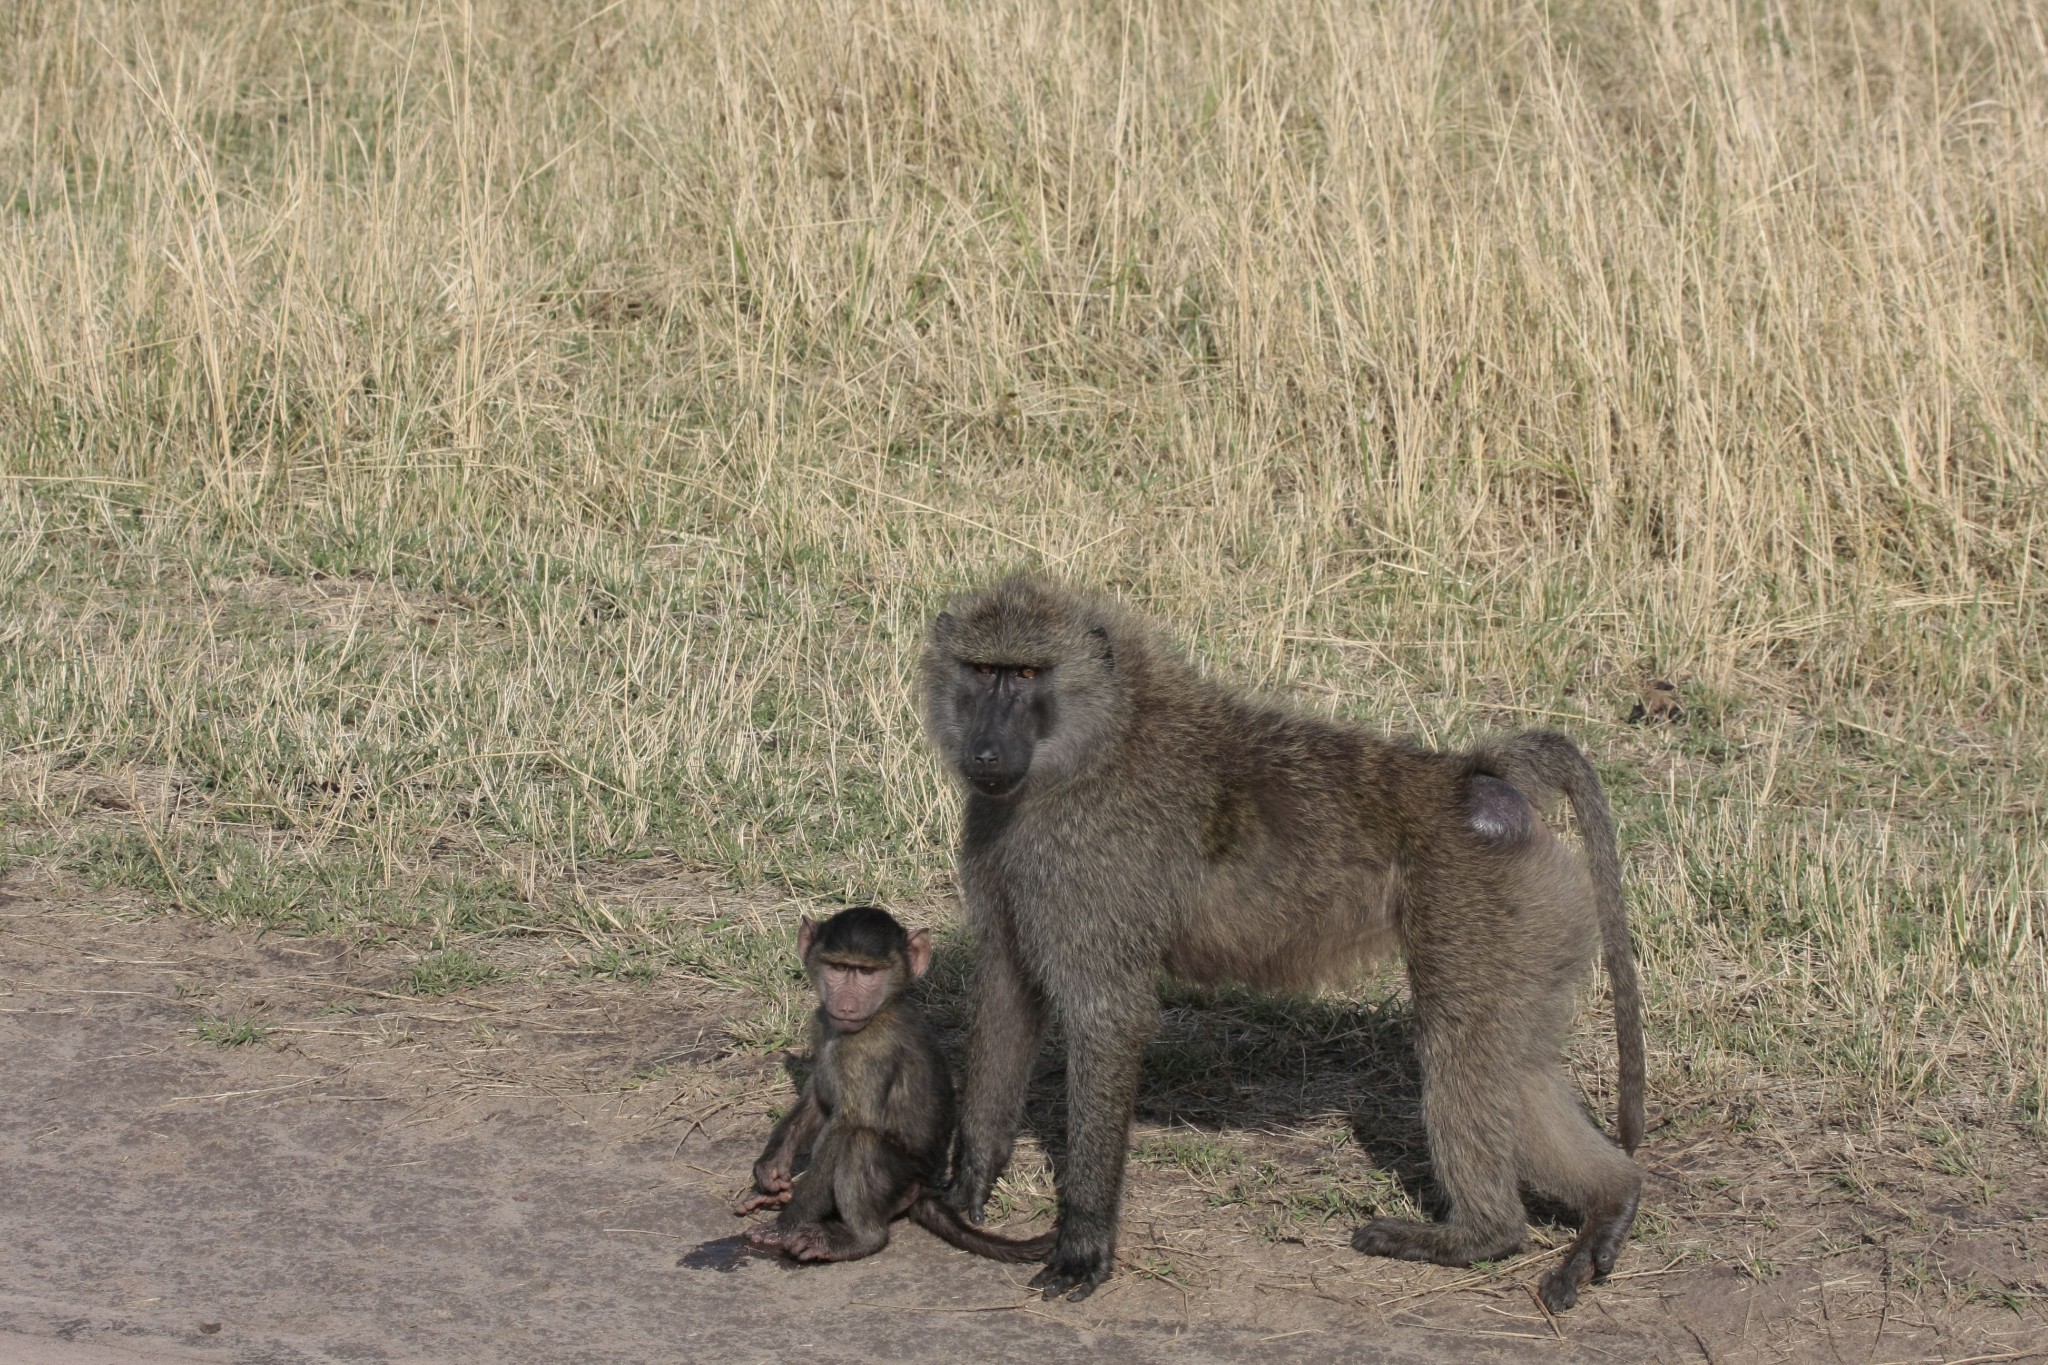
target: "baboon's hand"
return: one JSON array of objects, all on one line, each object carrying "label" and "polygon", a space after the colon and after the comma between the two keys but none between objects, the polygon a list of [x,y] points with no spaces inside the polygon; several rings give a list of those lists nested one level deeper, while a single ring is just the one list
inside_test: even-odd
[{"label": "baboon's hand", "polygon": [[1579,1286],[1591,1280],[1590,1266],[1580,1267],[1574,1258],[1544,1275],[1540,1283],[1539,1292],[1544,1306],[1552,1313],[1563,1313],[1577,1304]]},{"label": "baboon's hand", "polygon": [[743,1196],[734,1206],[735,1215],[743,1216],[767,1208],[780,1208],[786,1206],[791,1200],[793,1191],[786,1186],[781,1191],[772,1193],[757,1191]]},{"label": "baboon's hand", "polygon": [[1063,1236],[1049,1264],[1029,1281],[1029,1287],[1042,1289],[1047,1300],[1064,1295],[1068,1302],[1078,1302],[1086,1298],[1108,1278],[1113,1268],[1112,1249],[1108,1242],[1091,1239],[1084,1245],[1070,1245],[1070,1239]]},{"label": "baboon's hand", "polygon": [[793,1195],[793,1186],[787,1166],[768,1158],[764,1158],[754,1166],[755,1190],[741,1197],[734,1207],[734,1214],[743,1216],[764,1208],[778,1208],[788,1205]]},{"label": "baboon's hand", "polygon": [[984,1209],[993,1188],[993,1178],[980,1176],[969,1169],[961,1169],[941,1197],[943,1202],[973,1224],[981,1224],[984,1218]]}]

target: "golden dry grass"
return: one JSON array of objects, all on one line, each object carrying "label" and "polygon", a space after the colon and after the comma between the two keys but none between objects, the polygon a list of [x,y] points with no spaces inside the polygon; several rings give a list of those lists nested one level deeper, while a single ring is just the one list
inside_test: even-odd
[{"label": "golden dry grass", "polygon": [[[1665,1120],[1719,1117],[1755,1101],[1811,1115],[1940,1112],[1945,1123],[2038,1124],[2048,1063],[2043,591],[2048,560],[2048,10],[2031,1],[1357,5],[1276,0],[1111,5],[923,0],[272,5],[20,0],[0,28],[0,855],[243,922],[451,939],[571,924],[604,948],[599,970],[707,972],[777,990],[785,947],[765,920],[668,920],[603,893],[604,876],[659,850],[741,886],[917,905],[944,891],[952,802],[917,740],[906,676],[922,621],[950,589],[1021,564],[1107,585],[1166,618],[1221,673],[1381,727],[1453,743],[1499,725],[1558,724],[1599,754],[1623,819]],[[1618,723],[1650,674],[1680,681],[1687,720],[1640,731]],[[787,1037],[786,997],[750,1039]]]}]

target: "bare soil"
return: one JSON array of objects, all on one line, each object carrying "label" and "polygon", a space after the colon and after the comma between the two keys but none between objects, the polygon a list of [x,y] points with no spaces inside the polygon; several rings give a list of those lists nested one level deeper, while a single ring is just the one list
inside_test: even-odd
[{"label": "bare soil", "polygon": [[[734,1254],[730,1208],[775,1106],[789,1101],[783,1059],[733,1045],[726,1024],[754,1008],[744,996],[669,977],[648,986],[533,972],[450,996],[414,997],[401,985],[408,952],[323,939],[261,937],[64,893],[21,872],[0,887],[0,1248],[0,1360],[465,1361],[1080,1359],[1441,1362],[1493,1360],[1971,1362],[2048,1360],[2048,1235],[2039,1149],[2022,1136],[1987,1134],[1957,1175],[1902,1129],[1804,1130],[1755,1117],[1652,1131],[1645,1224],[1616,1277],[1558,1320],[1545,1317],[1529,1290],[1567,1229],[1537,1228],[1530,1256],[1468,1272],[1359,1258],[1337,1220],[1264,1236],[1243,1210],[1206,1199],[1184,1173],[1134,1162],[1120,1275],[1084,1304],[1046,1303],[1023,1288],[1030,1271],[978,1262],[903,1224],[887,1251],[859,1264],[799,1269]],[[261,1039],[227,1047],[200,1036],[201,1021],[256,1021]],[[1287,1180],[1291,1136],[1278,1126],[1252,1135]]]}]

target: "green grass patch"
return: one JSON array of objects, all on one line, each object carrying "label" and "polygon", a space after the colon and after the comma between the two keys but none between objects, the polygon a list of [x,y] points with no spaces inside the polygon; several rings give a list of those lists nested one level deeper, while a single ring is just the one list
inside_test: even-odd
[{"label": "green grass patch", "polygon": [[457,948],[434,953],[412,964],[401,979],[403,987],[413,994],[427,996],[444,995],[500,980],[504,974],[499,968],[466,950]]},{"label": "green grass patch", "polygon": [[250,1045],[262,1041],[269,1032],[268,1027],[251,1018],[241,1017],[209,1017],[198,1020],[193,1031],[199,1039],[224,1048]]}]

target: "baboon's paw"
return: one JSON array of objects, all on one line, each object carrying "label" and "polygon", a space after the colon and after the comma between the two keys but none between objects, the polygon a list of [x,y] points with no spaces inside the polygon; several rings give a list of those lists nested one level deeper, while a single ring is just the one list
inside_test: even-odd
[{"label": "baboon's paw", "polygon": [[984,1209],[993,1186],[993,1180],[978,1178],[963,1174],[941,1193],[942,1201],[969,1222],[978,1225],[984,1221]]},{"label": "baboon's paw", "polygon": [[1378,1218],[1359,1228],[1353,1235],[1352,1242],[1354,1249],[1364,1254],[1399,1259],[1425,1261],[1442,1261],[1434,1246],[1436,1240],[1427,1225],[1396,1219]]},{"label": "baboon's paw", "polygon": [[1593,1270],[1590,1258],[1575,1249],[1564,1262],[1545,1275],[1539,1284],[1539,1294],[1545,1307],[1553,1313],[1565,1312],[1577,1304],[1579,1287],[1593,1279]]},{"label": "baboon's paw", "polygon": [[1609,1277],[1617,1260],[1620,1247],[1620,1239],[1611,1243],[1604,1241],[1594,1248],[1591,1259],[1591,1281],[1596,1283],[1604,1281]]},{"label": "baboon's paw", "polygon": [[1598,1282],[1607,1278],[1628,1238],[1637,1215],[1639,1194],[1631,1194],[1621,1209],[1582,1233],[1581,1241],[1590,1243],[1592,1280]]},{"label": "baboon's paw", "polygon": [[829,1241],[823,1228],[813,1226],[806,1226],[795,1229],[782,1238],[782,1248],[786,1254],[800,1261],[817,1261],[833,1259]]},{"label": "baboon's paw", "polygon": [[1364,1254],[1462,1267],[1479,1262],[1504,1259],[1521,1251],[1520,1235],[1504,1241],[1497,1238],[1475,1242],[1472,1230],[1453,1224],[1435,1224],[1388,1218],[1377,1218],[1356,1230],[1351,1241],[1354,1248]]},{"label": "baboon's paw", "polygon": [[762,1250],[778,1252],[784,1250],[784,1235],[781,1229],[774,1224],[767,1224],[749,1229],[743,1236],[749,1245]]},{"label": "baboon's paw", "polygon": [[1028,1287],[1042,1289],[1044,1298],[1048,1300],[1064,1295],[1068,1302],[1078,1302],[1086,1298],[1110,1276],[1113,1260],[1106,1251],[1069,1252],[1063,1249],[1055,1252],[1053,1260],[1032,1278]]}]

